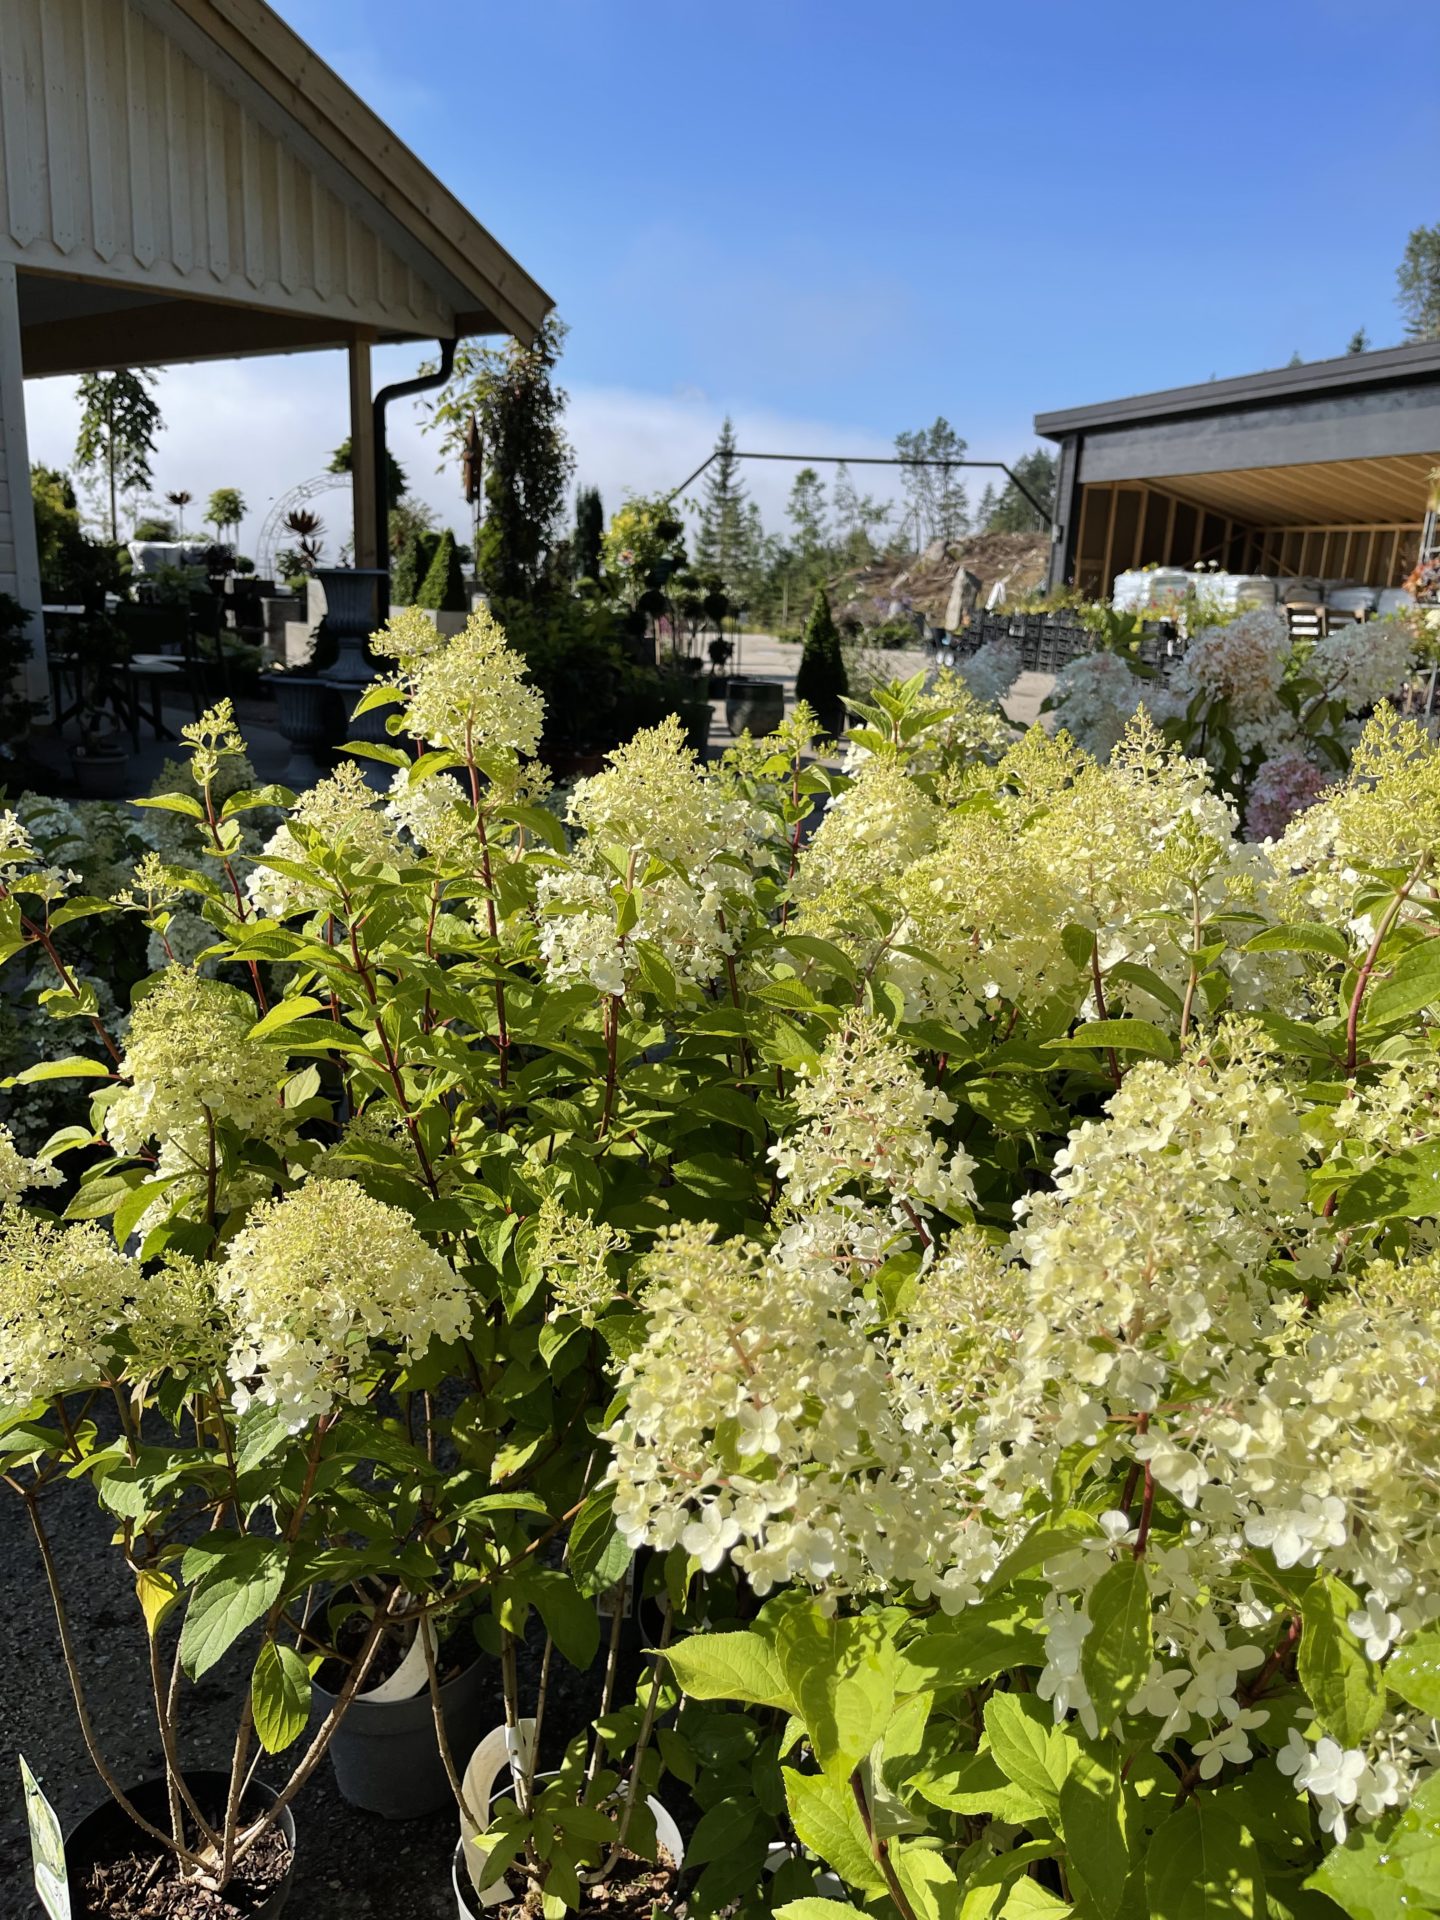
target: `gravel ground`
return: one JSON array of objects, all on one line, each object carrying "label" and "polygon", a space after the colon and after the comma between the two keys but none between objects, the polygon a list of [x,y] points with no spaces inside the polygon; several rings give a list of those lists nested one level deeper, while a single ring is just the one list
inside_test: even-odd
[{"label": "gravel ground", "polygon": [[[37,1548],[18,1501],[8,1493],[0,1506],[0,1616],[7,1624],[9,1659],[0,1664],[0,1920],[33,1920],[43,1912],[34,1894],[17,1759],[23,1751],[66,1830],[105,1795],[78,1730]],[[460,1830],[452,1810],[422,1820],[392,1823],[347,1806],[336,1789],[326,1760],[296,1798],[297,1867],[288,1913],[305,1920],[455,1920],[448,1863]],[[122,1786],[160,1772],[162,1756],[152,1714],[139,1608],[119,1555],[109,1545],[110,1529],[86,1486],[64,1486],[46,1498],[47,1527],[59,1564],[89,1703],[102,1750]],[[226,1767],[234,1737],[236,1701],[250,1678],[245,1640],[197,1686],[186,1686],[181,1737],[186,1764]],[[571,1673],[556,1655],[543,1745],[547,1756],[587,1719],[597,1677]],[[494,1722],[503,1718],[497,1665]],[[274,1781],[279,1771],[273,1762],[261,1775]],[[521,1666],[534,1671],[534,1649]]]}]

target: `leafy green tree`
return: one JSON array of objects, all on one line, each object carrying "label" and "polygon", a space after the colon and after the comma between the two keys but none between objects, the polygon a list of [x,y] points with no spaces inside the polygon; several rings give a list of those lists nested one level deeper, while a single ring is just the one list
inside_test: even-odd
[{"label": "leafy green tree", "polygon": [[217,539],[222,540],[227,532],[236,534],[248,511],[247,504],[237,488],[225,487],[214,490],[209,498],[204,516],[205,522],[216,529]]},{"label": "leafy green tree", "polygon": [[461,458],[474,413],[486,451],[484,478],[485,513],[476,548],[476,570],[481,586],[497,600],[535,599],[551,584],[551,560],[575,458],[561,426],[567,396],[552,380],[567,328],[553,314],[530,345],[511,339],[500,349],[463,341],[457,350],[454,373],[430,408],[425,429],[440,432],[443,453]]},{"label": "leafy green tree", "polygon": [[[406,495],[409,481],[404,470],[387,445],[386,454],[387,488],[387,506],[392,507]],[[333,474],[351,473],[353,469],[352,439],[347,436],[333,452],[327,471]]]},{"label": "leafy green tree", "polygon": [[861,565],[873,556],[875,549],[875,534],[889,521],[890,507],[857,489],[846,463],[842,462],[836,468],[833,484],[832,497],[835,527],[844,560],[850,564]]},{"label": "leafy green tree", "polygon": [[21,677],[31,658],[31,613],[8,594],[0,593],[0,743],[8,744],[24,737],[32,718],[43,709],[23,696]]},{"label": "leafy green tree", "polygon": [[[1008,480],[988,521],[989,530],[1011,532],[1045,531],[1050,522],[1039,514],[1012,481]],[[1056,475],[1056,457],[1044,448],[1038,448],[1014,461],[1013,473],[1046,509],[1047,516],[1053,509]]]},{"label": "leafy green tree", "polygon": [[447,528],[441,535],[433,557],[417,594],[416,605],[430,609],[457,612],[466,612],[468,603],[461,571],[460,559],[453,533]]},{"label": "leafy green tree", "polygon": [[157,377],[147,369],[83,375],[76,386],[82,409],[74,457],[77,470],[96,475],[108,499],[108,525],[111,544],[119,542],[118,500],[121,493],[152,486],[156,434],[163,428],[162,414],[152,392]]},{"label": "leafy green tree", "polygon": [[979,531],[984,532],[992,529],[999,502],[997,492],[993,483],[987,482],[981,496],[976,518],[976,524]]},{"label": "leafy green tree", "polygon": [[82,538],[79,509],[73,483],[64,471],[35,464],[31,468],[31,492],[41,579],[48,585],[60,578],[63,559],[75,542]]},{"label": "leafy green tree", "polygon": [[716,456],[705,478],[695,546],[696,564],[701,570],[719,575],[728,583],[738,582],[747,571],[747,544],[746,489],[740,477],[733,424],[727,415],[716,444]]},{"label": "leafy green tree", "polygon": [[[389,550],[392,556],[398,556],[407,543],[420,534],[434,529],[434,514],[427,504],[410,495],[391,505],[388,516],[388,530]],[[438,544],[438,531],[434,538]]]},{"label": "leafy green tree", "polygon": [[829,543],[831,530],[828,504],[823,481],[815,469],[807,466],[798,471],[786,505],[793,532],[793,548],[803,566],[814,566],[821,562]]},{"label": "leafy green tree", "polygon": [[1410,233],[1397,275],[1398,290],[1397,302],[1406,320],[1406,340],[1419,341],[1440,338],[1440,223],[1429,227],[1419,226]]},{"label": "leafy green tree", "polygon": [[572,550],[573,571],[577,579],[598,580],[601,574],[604,533],[603,503],[598,488],[587,487],[579,489],[576,499],[575,529]]},{"label": "leafy green tree", "polygon": [[629,497],[613,516],[605,534],[602,551],[604,568],[632,607],[651,612],[662,612],[664,592],[671,579],[686,566],[684,526],[666,496],[636,496]]},{"label": "leafy green tree", "polygon": [[1346,352],[1349,356],[1363,353],[1369,350],[1371,344],[1365,326],[1360,326],[1353,334],[1347,344]]},{"label": "leafy green tree", "polygon": [[951,541],[961,536],[969,527],[968,497],[959,466],[950,468],[938,463],[964,461],[968,443],[939,415],[930,427],[896,435],[896,452],[906,464],[902,469],[902,482],[907,504],[907,524],[917,551],[936,540]]},{"label": "leafy green tree", "polygon": [[832,736],[838,734],[843,723],[843,697],[848,691],[848,677],[842,651],[839,631],[834,620],[827,592],[823,585],[817,587],[804,634],[802,654],[796,678],[796,697],[809,703],[826,732]]}]

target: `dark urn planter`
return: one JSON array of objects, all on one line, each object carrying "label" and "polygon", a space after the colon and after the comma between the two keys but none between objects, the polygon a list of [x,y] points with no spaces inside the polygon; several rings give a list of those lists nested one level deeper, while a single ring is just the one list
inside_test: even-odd
[{"label": "dark urn planter", "polygon": [[[428,1684],[406,1699],[376,1702],[360,1695],[353,1699],[330,1742],[329,1753],[340,1794],[350,1804],[393,1820],[420,1818],[454,1804],[437,1737]],[[448,1743],[458,1765],[464,1763],[491,1722],[494,1710],[494,1687],[485,1683],[491,1664],[480,1657],[439,1689]],[[316,1682],[313,1687],[316,1714],[323,1718],[335,1700]]]},{"label": "dark urn planter", "polygon": [[[65,1842],[66,1867],[73,1895],[94,1866],[111,1864],[135,1854],[159,1855],[160,1848],[138,1829],[118,1804],[108,1798],[75,1824]],[[289,1850],[284,1876],[251,1911],[253,1920],[277,1920],[287,1902],[294,1873],[296,1834],[292,1811],[286,1807],[277,1826]],[[216,1770],[193,1770],[185,1772],[186,1785],[208,1818],[220,1819],[229,1787],[229,1774]],[[126,1791],[137,1812],[163,1829],[168,1828],[169,1812],[166,1781],[162,1778],[148,1780]],[[276,1798],[272,1789],[252,1781],[242,1803],[242,1814],[254,1817]]]},{"label": "dark urn planter", "polygon": [[272,682],[276,694],[278,730],[291,746],[291,757],[284,772],[284,783],[297,791],[310,785],[327,771],[328,756],[342,736],[343,713],[340,694],[334,686],[317,676],[288,674],[274,675]]},{"label": "dark urn planter", "polygon": [[762,737],[774,731],[783,721],[785,706],[785,683],[778,678],[758,676],[733,676],[727,681],[726,718],[731,734],[736,737],[748,730],[753,736]]},{"label": "dark urn planter", "polygon": [[367,654],[369,636],[378,628],[380,584],[388,577],[383,569],[318,569],[315,575],[326,597],[325,628],[338,644],[334,664],[322,670],[321,678],[345,687],[364,688],[375,676]]}]

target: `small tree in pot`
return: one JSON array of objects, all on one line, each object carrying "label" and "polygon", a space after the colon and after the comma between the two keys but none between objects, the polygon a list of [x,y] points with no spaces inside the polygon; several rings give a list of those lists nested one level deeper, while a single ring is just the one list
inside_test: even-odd
[{"label": "small tree in pot", "polygon": [[838,631],[824,585],[817,587],[804,635],[802,655],[796,678],[796,698],[809,703],[825,732],[833,737],[841,731],[844,723],[844,700],[849,684]]}]

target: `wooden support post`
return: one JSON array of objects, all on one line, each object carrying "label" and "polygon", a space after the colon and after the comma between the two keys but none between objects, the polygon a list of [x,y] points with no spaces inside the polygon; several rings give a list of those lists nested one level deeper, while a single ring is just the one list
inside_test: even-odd
[{"label": "wooden support post", "polygon": [[370,337],[355,337],[349,344],[350,435],[354,534],[354,565],[358,568],[375,568],[382,564],[376,511]]},{"label": "wooden support post", "polygon": [[41,588],[30,479],[21,354],[16,267],[0,261],[0,591],[14,597],[29,616],[28,630],[31,652],[23,673],[24,696],[42,708],[37,719],[42,723],[50,716],[50,693],[41,608]]}]

